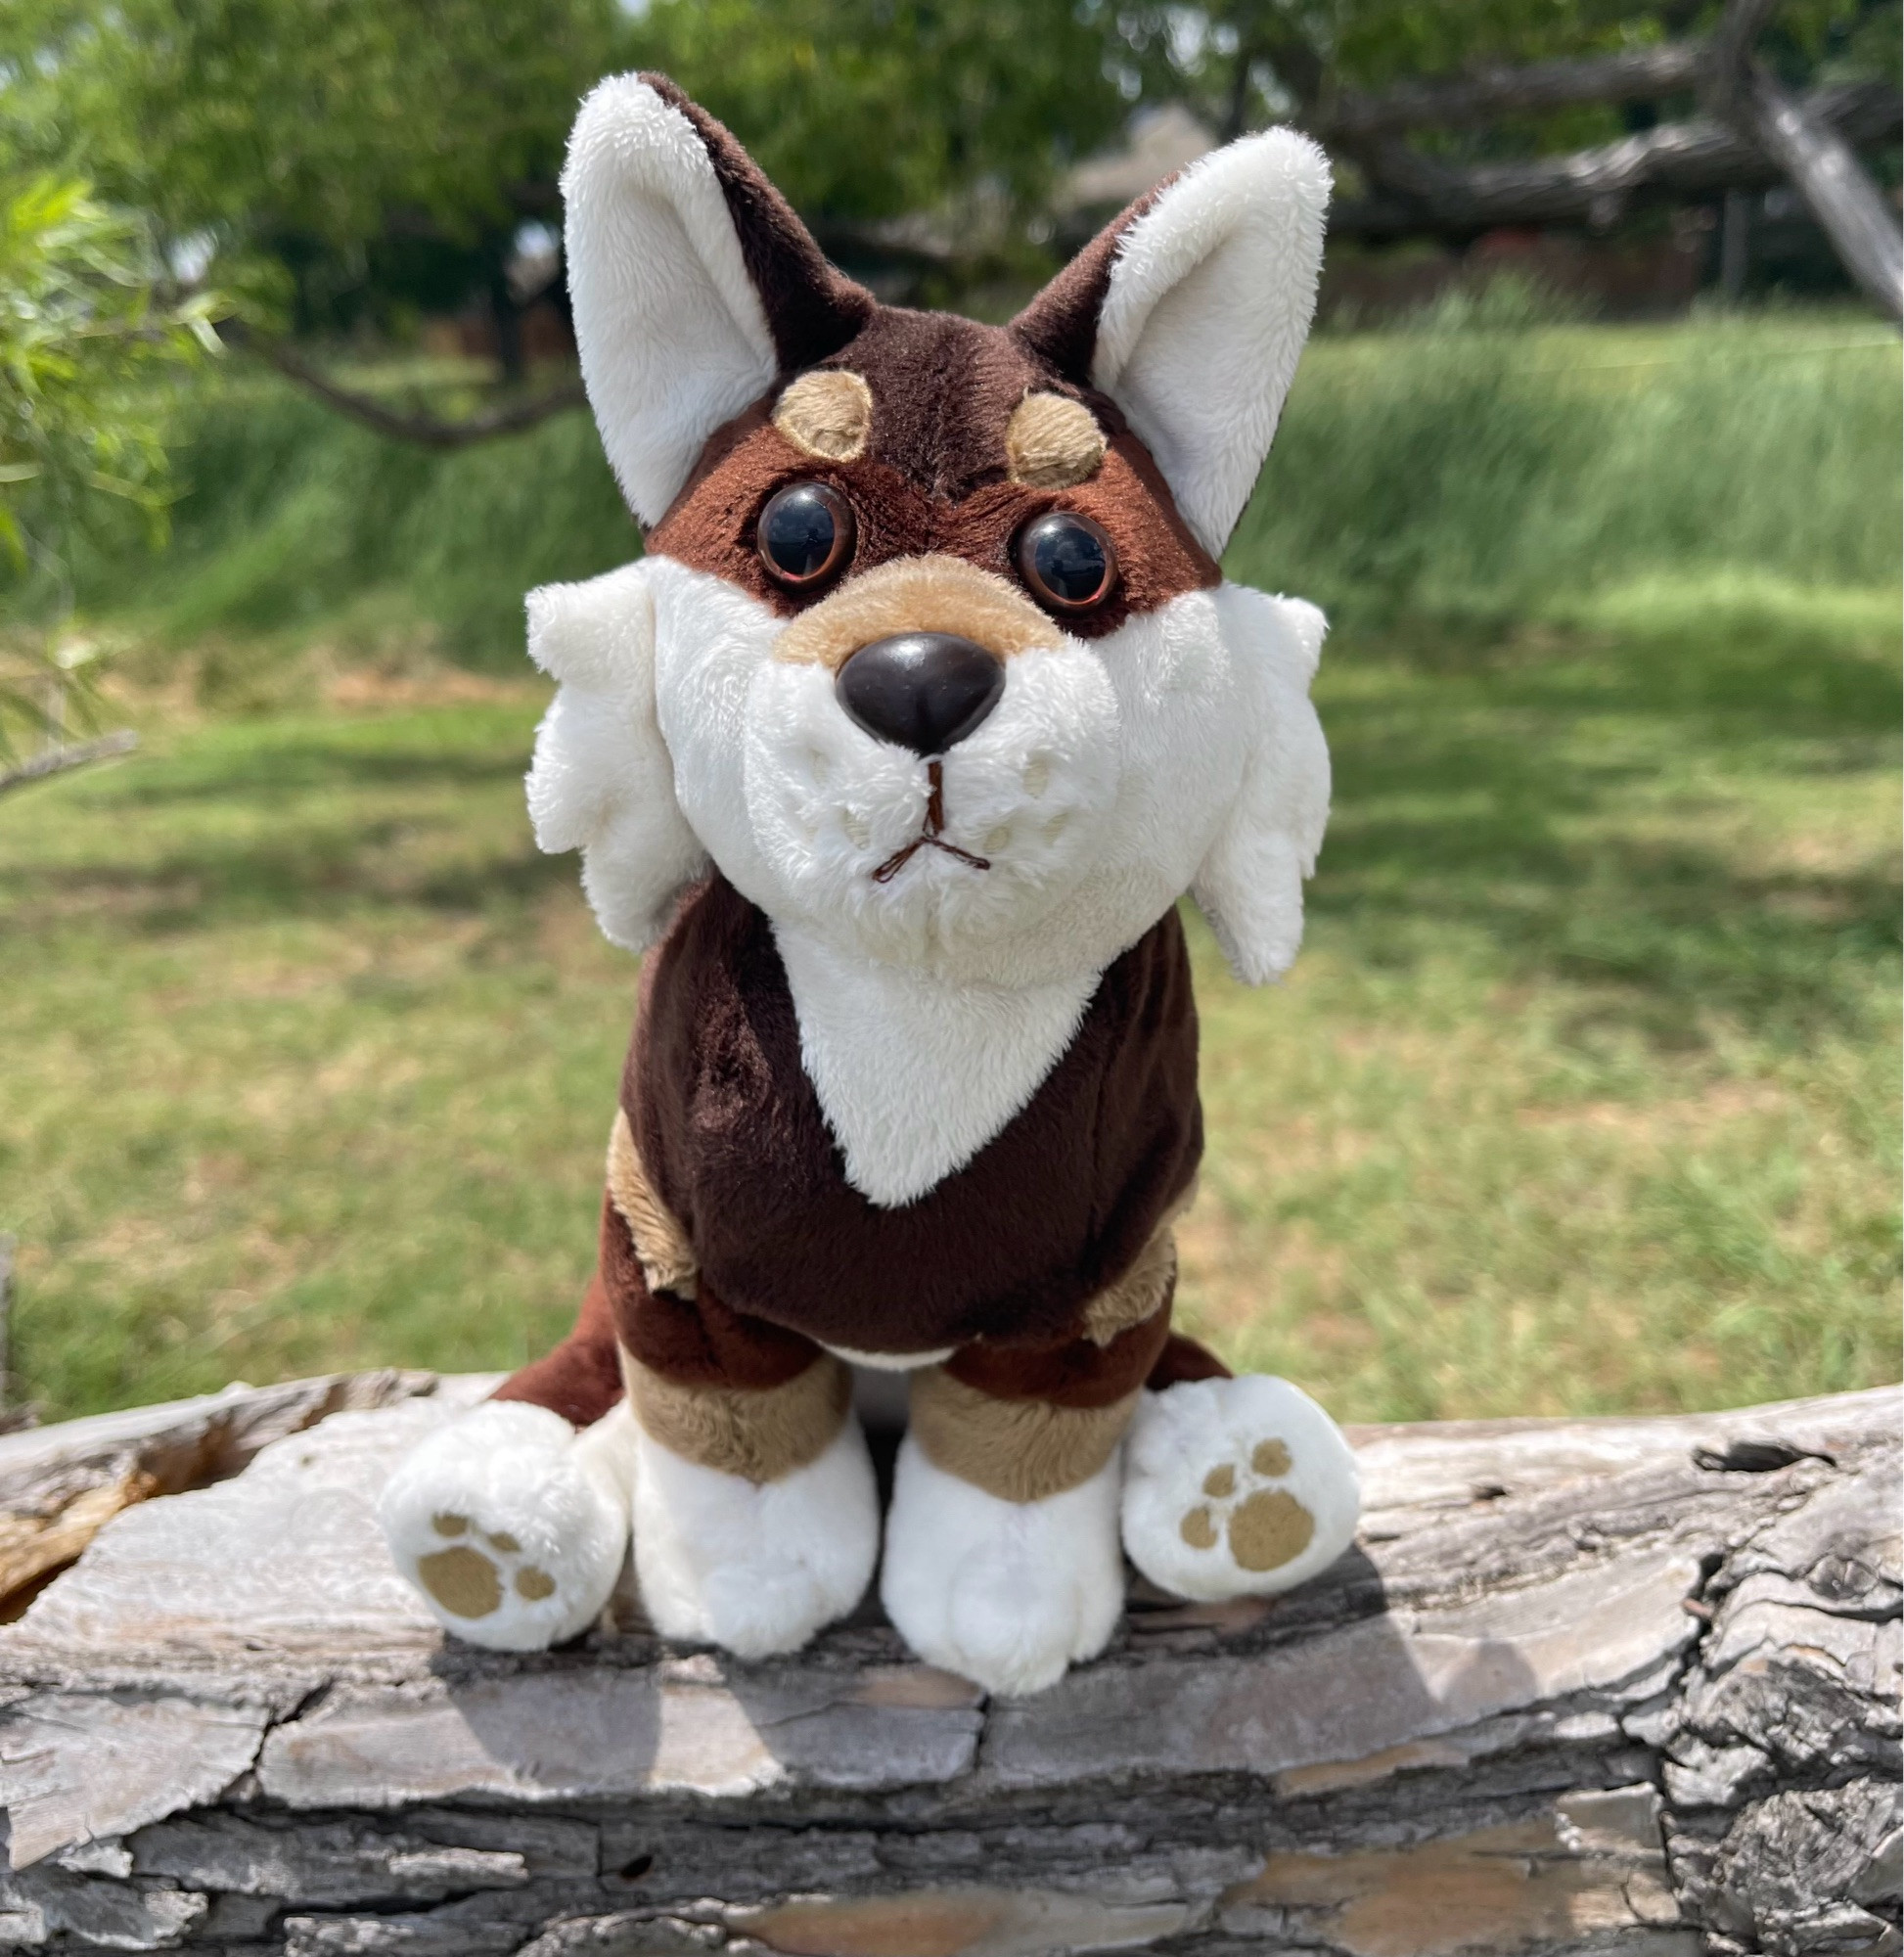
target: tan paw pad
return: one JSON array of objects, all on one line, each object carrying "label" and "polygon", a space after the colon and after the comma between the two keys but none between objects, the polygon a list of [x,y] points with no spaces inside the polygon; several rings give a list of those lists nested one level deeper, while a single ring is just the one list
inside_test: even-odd
[{"label": "tan paw pad", "polygon": [[[526,1563],[507,1573],[505,1564],[521,1552],[520,1540],[506,1531],[478,1532],[487,1549],[466,1541],[418,1559],[416,1579],[448,1614],[472,1621],[492,1616],[504,1603],[506,1574],[517,1594],[526,1602],[539,1602],[556,1594],[557,1581],[538,1566]],[[457,1537],[470,1531],[469,1519],[451,1514],[432,1516],[432,1526],[440,1536]]]},{"label": "tan paw pad", "polygon": [[418,1576],[425,1589],[447,1611],[456,1616],[475,1620],[491,1615],[501,1604],[502,1590],[497,1566],[478,1550],[465,1545],[427,1555],[418,1562]]},{"label": "tan paw pad", "polygon": [[[1185,1512],[1178,1526],[1183,1542],[1196,1551],[1211,1551],[1226,1537],[1230,1554],[1239,1568],[1260,1573],[1286,1566],[1307,1548],[1315,1533],[1315,1521],[1307,1508],[1286,1489],[1260,1485],[1288,1475],[1293,1463],[1287,1443],[1275,1438],[1259,1441],[1252,1449],[1247,1466],[1225,1462],[1207,1472],[1201,1488],[1207,1500]],[[1239,1487],[1248,1483],[1239,1500]]]}]

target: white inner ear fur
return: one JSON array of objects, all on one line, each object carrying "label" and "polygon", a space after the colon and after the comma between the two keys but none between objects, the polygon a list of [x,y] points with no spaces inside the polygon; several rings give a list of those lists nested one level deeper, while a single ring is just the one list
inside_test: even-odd
[{"label": "white inner ear fur", "polygon": [[1155,458],[1188,524],[1212,555],[1220,554],[1244,507],[1270,444],[1313,315],[1330,184],[1329,162],[1317,144],[1290,129],[1276,129],[1230,145],[1190,166],[1121,237],[1098,325],[1092,382],[1116,401]]},{"label": "white inner ear fur", "polygon": [[640,952],[663,931],[680,889],[706,870],[706,852],[682,815],[675,796],[673,764],[657,723],[655,680],[655,606],[649,585],[654,560],[644,560],[583,583],[550,585],[528,594],[528,648],[533,660],[561,684],[539,730],[527,782],[528,808],[538,846],[549,852],[581,849],[584,888],[606,936],[630,951]]},{"label": "white inner ear fur", "polygon": [[711,432],[767,390],[778,367],[773,340],[710,159],[692,123],[636,75],[605,79],[585,100],[572,131],[562,180],[566,210],[566,255],[582,374],[611,463],[631,507],[645,524],[657,523],[676,495]]}]

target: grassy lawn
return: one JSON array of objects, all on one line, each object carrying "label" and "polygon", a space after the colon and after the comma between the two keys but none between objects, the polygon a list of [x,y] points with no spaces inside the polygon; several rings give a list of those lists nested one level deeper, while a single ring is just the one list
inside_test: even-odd
[{"label": "grassy lawn", "polygon": [[[1710,1406],[1861,1385],[1897,1374],[1897,697],[1894,601],[1853,594],[1834,602],[1737,579],[1628,586],[1558,624],[1493,633],[1369,627],[1331,642],[1319,693],[1337,766],[1337,808],[1312,897],[1310,942],[1288,982],[1264,993],[1234,986],[1198,926],[1210,1159],[1184,1243],[1183,1314],[1234,1361],[1290,1372],[1351,1418]],[[590,1266],[604,1144],[634,995],[634,966],[596,937],[568,860],[534,853],[519,786],[540,696],[526,687],[462,684],[412,701],[238,718],[155,710],[146,751],[126,764],[15,793],[0,803],[0,1222],[21,1236],[14,1361],[25,1390],[60,1415],[333,1366],[509,1367],[560,1336]]]}]

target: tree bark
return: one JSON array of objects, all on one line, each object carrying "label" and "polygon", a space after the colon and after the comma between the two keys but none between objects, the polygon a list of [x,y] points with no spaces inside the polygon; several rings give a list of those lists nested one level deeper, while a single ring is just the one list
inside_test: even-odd
[{"label": "tree bark", "polygon": [[0,770],[0,794],[63,772],[125,754],[139,747],[139,737],[133,730],[121,730],[88,741],[56,747],[22,763]]},{"label": "tree bark", "polygon": [[1846,143],[1809,105],[1789,95],[1761,70],[1752,75],[1740,113],[1756,142],[1792,183],[1857,285],[1894,319],[1904,320],[1904,238],[1897,215],[1887,208],[1875,183]]},{"label": "tree bark", "polygon": [[[1695,199],[1732,190],[1765,188],[1784,180],[1785,166],[1723,121],[1700,117],[1658,126],[1619,141],[1564,156],[1457,169],[1422,155],[1392,137],[1345,145],[1370,178],[1371,195],[1344,201],[1331,212],[1330,233],[1377,238],[1434,232],[1463,236],[1498,226],[1569,222],[1609,223],[1638,198]],[[1893,137],[1904,115],[1897,90],[1874,81],[1822,88],[1803,99],[1804,117],[1842,145],[1868,145]]]},{"label": "tree bark", "polygon": [[[1112,1650],[1031,1702],[1001,1703],[912,1660],[872,1607],[796,1657],[758,1665],[662,1646],[624,1587],[598,1628],[565,1652],[511,1658],[445,1643],[384,1561],[370,1507],[392,1459],[491,1383],[389,1377],[282,1388],[267,1418],[246,1394],[0,1440],[0,1504],[45,1505],[126,1465],[174,1463],[174,1486],[210,1472],[206,1434],[282,1431],[237,1477],[122,1511],[0,1638],[0,1795],[9,1809],[11,1871],[0,1873],[0,1942],[25,1948],[539,1957],[783,1952],[989,1957],[1124,1949],[1211,1957],[1294,1948],[1327,1956],[1887,1952],[1897,1940],[1898,1395],[1894,1389],[1688,1419],[1473,1423],[1355,1431],[1368,1506],[1358,1547],[1322,1578],[1273,1605],[1190,1606],[1138,1585]],[[299,1428],[317,1407],[363,1408]]]},{"label": "tree bark", "polygon": [[437,451],[449,451],[504,435],[522,432],[557,414],[587,405],[581,381],[552,388],[535,397],[454,421],[426,414],[394,411],[377,398],[333,383],[290,344],[250,333],[235,321],[223,321],[217,330],[228,342],[252,350],[285,377],[334,410],[384,436]]},{"label": "tree bark", "polygon": [[1399,84],[1377,95],[1344,94],[1307,125],[1320,141],[1351,143],[1430,126],[1465,127],[1503,116],[1543,114],[1563,107],[1655,99],[1694,87],[1708,53],[1702,41],[1687,41],[1593,58],[1482,69],[1464,75]]}]

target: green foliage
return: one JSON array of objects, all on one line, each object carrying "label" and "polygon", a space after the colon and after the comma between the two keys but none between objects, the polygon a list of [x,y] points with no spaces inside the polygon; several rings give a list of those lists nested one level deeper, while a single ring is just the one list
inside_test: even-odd
[{"label": "green foliage", "polygon": [[636,28],[635,47],[643,66],[662,68],[740,134],[771,177],[800,208],[823,217],[877,218],[929,208],[983,186],[996,186],[1020,209],[1036,203],[1060,164],[1113,138],[1129,110],[1108,58],[1118,31],[1101,0],[1080,7],[1071,0],[657,0]]},{"label": "green foliage", "polygon": [[159,428],[160,398],[150,386],[156,369],[184,364],[214,341],[208,327],[216,302],[204,295],[171,305],[154,296],[160,274],[140,220],[95,202],[84,184],[40,177],[0,189],[0,544],[20,568],[32,556],[57,555],[63,530],[81,522],[90,499],[104,494],[137,506],[157,526],[165,507],[165,458]]},{"label": "green foliage", "polygon": [[1262,481],[1228,555],[1233,572],[1248,581],[1304,593],[1343,619],[1365,623],[1429,614],[1481,621],[1538,614],[1656,572],[1738,570],[1826,587],[1840,583],[1891,589],[1898,579],[1900,417],[1896,338],[1845,315],[1704,321],[1670,329],[1554,328],[1493,312],[1475,320],[1458,299],[1403,332],[1319,339],[1306,353]]},{"label": "green foliage", "polygon": [[[79,569],[88,613],[184,648],[205,637],[382,637],[387,629],[434,638],[469,665],[517,668],[521,660],[523,592],[538,581],[593,574],[639,554],[640,544],[585,412],[559,416],[522,434],[441,455],[384,440],[272,380],[214,376],[178,409],[170,436],[188,489],[175,507],[173,548],[156,565],[106,550],[89,555]],[[451,413],[457,398],[439,388],[431,402]]]},{"label": "green foliage", "polygon": [[[215,301],[207,295],[174,304],[155,296],[159,274],[143,222],[95,202],[84,184],[38,177],[0,185],[0,557],[57,612],[69,591],[69,557],[81,536],[99,525],[101,501],[135,509],[155,542],[162,535],[168,482],[157,376],[191,362],[208,341]],[[46,686],[65,699],[75,661],[51,656],[35,634],[18,634],[0,671],[0,757],[10,752],[14,726],[41,722]]]},{"label": "green foliage", "polygon": [[[1431,614],[1486,626],[1512,616],[1563,614],[1661,573],[1772,575],[1793,585],[1894,589],[1898,579],[1898,356],[1896,340],[1849,315],[1811,314],[1637,330],[1553,326],[1510,309],[1498,292],[1477,315],[1451,304],[1404,331],[1319,337],[1305,354],[1270,463],[1229,556],[1231,571],[1251,582],[1309,595],[1350,624]],[[175,548],[162,562],[95,556],[78,567],[87,614],[183,646],[204,635],[350,636],[352,616],[431,633],[453,659],[505,671],[521,660],[521,593],[551,578],[586,576],[632,557],[638,545],[585,415],[558,418],[527,434],[443,457],[391,446],[267,382],[206,378],[177,429],[188,490],[175,509]]]},{"label": "green foliage", "polygon": [[176,236],[216,225],[243,242],[289,232],[336,246],[360,243],[406,210],[460,236],[508,214],[512,184],[552,181],[576,98],[614,59],[617,13],[611,0],[514,0],[505,8],[455,0],[425,6],[388,6],[381,0],[25,0],[38,31],[17,24],[13,40],[34,44],[40,59],[20,64],[8,92],[19,119],[40,145],[82,154],[108,193],[151,211]]}]

